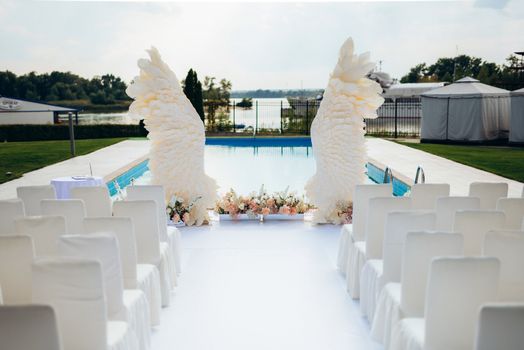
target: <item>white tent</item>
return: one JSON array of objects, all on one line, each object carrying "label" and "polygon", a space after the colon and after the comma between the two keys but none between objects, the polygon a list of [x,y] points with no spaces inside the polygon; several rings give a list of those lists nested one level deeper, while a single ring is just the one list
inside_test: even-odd
[{"label": "white tent", "polygon": [[511,113],[510,128],[509,141],[513,143],[524,143],[524,88],[511,92]]},{"label": "white tent", "polygon": [[509,91],[484,84],[473,78],[467,77],[446,86],[422,94],[422,111],[421,140],[430,140],[466,141],[479,142],[507,138],[509,128],[510,106],[510,96]]}]

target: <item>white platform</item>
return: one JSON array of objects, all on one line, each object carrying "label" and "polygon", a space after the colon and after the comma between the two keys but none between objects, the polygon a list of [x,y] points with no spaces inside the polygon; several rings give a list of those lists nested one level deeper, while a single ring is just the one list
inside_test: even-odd
[{"label": "white platform", "polygon": [[314,226],[301,222],[224,222],[210,227],[182,228],[183,254],[183,272],[171,306],[162,312],[161,326],[154,332],[152,350],[247,350],[267,350],[318,349],[342,350],[355,349],[362,350],[381,349],[380,345],[370,340],[368,324],[361,318],[358,305],[352,301],[346,292],[344,282],[334,267],[340,226]]}]

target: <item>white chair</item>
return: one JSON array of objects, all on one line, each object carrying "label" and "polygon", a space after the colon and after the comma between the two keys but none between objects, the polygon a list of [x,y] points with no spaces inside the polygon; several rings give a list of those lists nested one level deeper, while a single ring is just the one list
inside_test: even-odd
[{"label": "white chair", "polygon": [[435,258],[431,264],[426,293],[424,318],[403,318],[393,332],[390,350],[440,350],[444,349],[465,350],[473,349],[479,309],[482,304],[496,300],[500,264],[497,258],[476,257],[462,258]]},{"label": "white chair", "polygon": [[392,196],[392,186],[390,182],[389,184],[366,184],[356,185],[355,188],[353,198],[353,203],[352,224],[343,225],[339,242],[339,246],[337,258],[337,266],[340,272],[345,276],[350,254],[354,248],[354,242],[365,240],[365,228],[366,224],[369,201],[370,198]]},{"label": "white chair", "polygon": [[85,218],[86,214],[85,206],[83,201],[78,199],[62,199],[58,200],[41,200],[41,209],[42,215],[57,216],[62,216],[65,218],[66,226],[66,234],[81,234],[83,229],[83,219]]},{"label": "white chair", "polygon": [[382,245],[384,234],[384,225],[387,214],[392,211],[407,210],[411,209],[411,199],[408,197],[377,197],[369,199],[368,212],[366,222],[366,230],[365,241],[354,243],[354,250],[350,257],[352,261],[348,264],[347,285],[347,289],[351,296],[355,299],[360,297],[360,278],[363,267],[367,260],[382,258]]},{"label": "white chair", "polygon": [[112,203],[110,195],[107,187],[103,186],[87,186],[85,187],[75,187],[70,190],[71,198],[76,199],[80,199],[84,201],[86,209],[86,217],[108,217],[112,216]]},{"label": "white chair", "polygon": [[480,210],[480,199],[476,197],[462,197],[452,196],[450,197],[446,197],[438,198],[436,202],[436,215],[437,213],[436,230],[444,232],[451,232],[453,228],[453,224],[455,215],[458,210]]},{"label": "white chair", "polygon": [[34,250],[32,241],[30,236],[25,235],[5,235],[0,237],[0,285],[2,286],[3,304],[27,304],[31,302],[31,267],[34,257]]},{"label": "white chair", "polygon": [[501,267],[498,300],[503,301],[515,301],[524,302],[524,231],[490,231],[486,235],[484,242],[483,256],[495,257],[499,259],[501,263]]},{"label": "white chair", "polygon": [[111,233],[117,238],[120,251],[120,255],[125,289],[139,289],[144,292],[149,303],[151,325],[156,326],[160,324],[161,297],[160,280],[158,269],[154,265],[148,264],[137,264],[137,251],[133,225],[130,218],[122,217],[94,217],[84,219],[84,233],[88,234],[95,233]]},{"label": "white chair", "polygon": [[31,236],[34,246],[36,257],[45,256],[56,256],[56,242],[60,236],[66,234],[66,224],[63,216],[30,216],[32,217],[27,217],[15,219],[15,228],[17,233]]},{"label": "white chair", "polygon": [[494,210],[496,207],[496,203],[499,198],[504,198],[508,196],[508,183],[478,182],[474,182],[470,184],[469,191],[469,197],[476,197],[480,198],[480,210]]},{"label": "white chair", "polygon": [[92,234],[88,235],[65,235],[60,238],[58,244],[59,255],[87,259],[96,259],[101,263],[103,279],[104,293],[106,297],[107,305],[107,316],[110,321],[124,321],[128,323],[136,335],[139,343],[139,349],[144,350],[149,349],[150,343],[150,312],[146,296],[141,290],[135,289],[130,289],[124,290],[123,285],[122,269],[120,264],[119,249],[117,238],[111,234]]},{"label": "white chair", "polygon": [[442,197],[448,197],[450,193],[450,184],[444,184],[424,183],[422,184],[415,184],[411,186],[410,196],[412,200],[412,209],[421,210],[435,210],[437,198]]},{"label": "white chair", "polygon": [[389,349],[392,331],[402,318],[424,317],[424,303],[426,292],[426,282],[428,277],[431,260],[436,257],[443,256],[462,256],[463,250],[463,237],[459,234],[432,232],[408,232],[403,246],[400,283],[387,283],[381,291],[372,324],[371,335],[373,339],[383,344],[385,349]]},{"label": "white chair", "polygon": [[41,215],[40,201],[44,199],[56,199],[56,192],[54,187],[50,185],[44,185],[40,186],[23,186],[17,187],[17,197],[23,201],[26,215],[31,216]]},{"label": "white chair", "polygon": [[15,233],[14,218],[21,217],[25,216],[25,212],[24,207],[22,200],[18,199],[13,199],[11,200],[0,200],[0,234],[11,234]]},{"label": "white chair", "polygon": [[33,302],[52,306],[56,313],[61,337],[62,344],[65,350],[138,350],[137,338],[126,322],[118,321],[108,321],[104,292],[102,270],[100,262],[93,260],[61,257],[63,258],[46,258],[38,259],[33,263],[32,268]]},{"label": "white chair", "polygon": [[499,198],[496,206],[496,210],[504,212],[506,216],[506,229],[511,230],[520,230],[522,222],[524,218],[524,198]]},{"label": "white chair", "polygon": [[483,210],[464,210],[456,212],[453,228],[453,232],[462,234],[464,238],[464,256],[479,256],[482,254],[482,250],[486,233],[491,230],[500,230],[504,229],[506,219],[504,213],[499,211]]},{"label": "white chair", "polygon": [[383,286],[388,283],[393,282],[400,282],[401,260],[403,244],[407,233],[413,231],[430,230],[434,230],[435,226],[435,214],[431,212],[413,211],[394,211],[387,214],[385,224],[381,258],[367,260],[361,272],[360,289],[360,307],[362,312],[371,323],[373,320],[376,303]]},{"label": "white chair", "polygon": [[176,227],[167,225],[168,218],[166,212],[166,196],[163,185],[135,185],[126,187],[127,199],[130,200],[154,200],[157,204],[158,218],[160,234],[160,241],[168,244],[170,248],[173,261],[175,269],[174,271],[175,275],[171,278],[176,285],[176,274],[182,273],[181,272],[181,241],[180,232]]},{"label": "white chair", "polygon": [[134,226],[137,249],[137,259],[139,264],[150,264],[154,265],[158,268],[160,275],[161,294],[162,306],[169,306],[170,301],[171,277],[168,265],[167,249],[166,245],[161,245],[159,237],[159,228],[156,202],[152,200],[140,200],[136,201],[116,201],[113,206],[114,215],[118,217],[127,217],[131,218]]},{"label": "white chair", "polygon": [[2,350],[61,350],[62,348],[60,341],[57,322],[54,310],[50,306],[44,305],[26,305],[22,306],[0,306],[0,332],[1,346]]},{"label": "white chair", "polygon": [[475,346],[474,350],[522,350],[524,342],[524,303],[490,303],[482,306],[480,313],[476,336]]}]

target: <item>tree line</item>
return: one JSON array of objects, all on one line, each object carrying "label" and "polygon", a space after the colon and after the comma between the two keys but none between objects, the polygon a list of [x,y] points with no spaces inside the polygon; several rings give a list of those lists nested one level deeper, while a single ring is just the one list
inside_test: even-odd
[{"label": "tree line", "polygon": [[425,63],[421,63],[411,68],[409,72],[401,78],[400,83],[406,83],[429,82],[452,82],[467,76],[475,78],[483,83],[513,90],[524,86],[524,74],[520,73],[518,69],[521,65],[518,58],[514,55],[510,55],[502,65],[486,61],[477,57],[466,55],[461,55],[454,57],[449,57],[439,58],[434,64],[428,65]]}]

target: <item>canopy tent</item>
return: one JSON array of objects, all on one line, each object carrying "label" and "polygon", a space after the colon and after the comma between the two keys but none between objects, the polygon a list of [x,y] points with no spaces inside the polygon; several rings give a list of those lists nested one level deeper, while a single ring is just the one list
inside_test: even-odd
[{"label": "canopy tent", "polygon": [[510,128],[509,141],[513,143],[524,143],[524,88],[511,92],[511,113]]},{"label": "canopy tent", "polygon": [[462,141],[479,142],[507,138],[509,129],[510,101],[509,91],[484,84],[470,77],[466,77],[446,86],[422,94],[422,114],[421,137],[422,141]]}]

